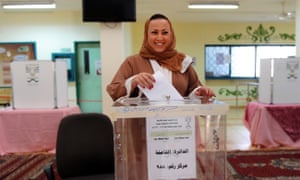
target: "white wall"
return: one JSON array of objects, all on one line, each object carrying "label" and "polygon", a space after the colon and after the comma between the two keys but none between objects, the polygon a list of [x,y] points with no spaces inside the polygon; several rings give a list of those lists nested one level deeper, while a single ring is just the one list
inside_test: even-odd
[{"label": "white wall", "polygon": [[59,52],[63,49],[68,49],[72,52],[74,52],[74,41],[99,41],[99,23],[82,23],[81,12],[49,12],[29,13],[6,12],[2,12],[0,15],[0,42],[36,42],[37,59],[43,60],[47,59],[51,59],[51,53],[55,52]]},{"label": "white wall", "polygon": [[[82,12],[52,12],[0,12],[0,42],[36,42],[36,50],[37,60],[51,60],[51,54],[53,53],[69,51],[74,53],[74,42],[83,41],[100,41],[101,30],[101,24],[93,22],[82,22]],[[131,29],[129,23],[122,24],[122,32],[119,32],[125,36],[119,38],[118,42],[116,42],[114,41],[117,36],[114,35],[113,42],[111,36],[102,38],[100,46],[104,46],[110,44],[115,45],[117,47],[115,43],[121,42],[125,44],[118,44],[124,47],[116,49],[117,48],[107,48],[105,54],[109,57],[113,56],[114,58],[107,59],[107,56],[102,60],[107,62],[102,64],[102,68],[105,69],[103,76],[103,83],[102,87],[105,89],[106,85],[110,82],[112,77],[118,66],[124,59],[124,57],[132,53],[131,37],[130,34]],[[76,94],[75,83],[71,82],[69,85],[69,102],[71,106],[76,103]],[[112,101],[105,90],[104,91],[103,90],[104,103],[106,107],[112,104]],[[118,54],[117,59],[114,57]],[[108,26],[113,25],[115,24],[110,24]],[[110,34],[115,32],[111,31]]]},{"label": "white wall", "polygon": [[[15,42],[35,42],[36,46],[36,60],[51,60],[51,54],[54,52],[68,51],[74,54],[74,41],[99,41],[100,33],[100,27],[99,23],[83,23],[82,21],[81,12],[20,12],[0,12],[0,43]],[[70,105],[76,104],[76,96],[75,83],[69,83],[69,101]]]}]

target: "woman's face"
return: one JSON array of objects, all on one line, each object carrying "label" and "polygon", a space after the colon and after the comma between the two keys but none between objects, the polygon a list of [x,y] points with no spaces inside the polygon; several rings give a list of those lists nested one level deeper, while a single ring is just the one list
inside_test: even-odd
[{"label": "woman's face", "polygon": [[148,43],[152,49],[156,52],[161,52],[165,51],[171,42],[171,33],[170,25],[168,21],[164,19],[155,19],[150,21],[148,31]]}]

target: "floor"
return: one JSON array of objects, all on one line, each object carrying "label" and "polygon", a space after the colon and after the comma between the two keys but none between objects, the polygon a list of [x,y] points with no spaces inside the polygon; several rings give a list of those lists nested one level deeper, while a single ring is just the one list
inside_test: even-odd
[{"label": "floor", "polygon": [[243,121],[244,111],[244,107],[237,107],[239,108],[234,107],[230,107],[229,113],[227,115],[227,150],[248,150],[253,148],[255,148],[251,146],[250,137],[248,129],[244,126]]},{"label": "floor", "polygon": [[[239,108],[234,107],[230,107],[230,109],[227,115],[227,143],[226,147],[228,151],[233,150],[254,150],[260,148],[251,145],[250,136],[248,129],[245,126],[243,122],[245,107],[237,107]],[[278,147],[278,149],[298,149],[300,148],[294,147]]]},{"label": "floor", "polygon": [[[226,139],[227,145],[226,143],[226,148],[228,151],[235,150],[248,150],[257,149],[253,146],[251,146],[250,137],[249,131],[248,130],[245,126],[243,122],[244,117],[245,107],[230,107],[228,114],[227,112],[226,121],[226,125],[221,125],[221,122],[225,122],[223,121],[215,121],[216,122],[218,123],[217,127],[226,127],[226,135],[227,133]],[[206,125],[204,119],[200,119],[200,132],[201,142],[205,142],[206,135],[206,131],[209,135],[212,135],[209,129],[204,128],[208,126],[210,127],[214,127],[215,126],[214,122],[210,120],[206,123],[211,123]],[[221,128],[221,130],[219,132],[223,130]],[[220,135],[222,136],[222,132]],[[219,139],[223,139],[222,137]]]}]

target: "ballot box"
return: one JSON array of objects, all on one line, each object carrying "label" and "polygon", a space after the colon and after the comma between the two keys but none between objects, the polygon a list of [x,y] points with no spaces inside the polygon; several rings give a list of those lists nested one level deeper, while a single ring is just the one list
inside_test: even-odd
[{"label": "ballot box", "polygon": [[14,61],[10,64],[11,68],[12,82],[12,92],[13,108],[57,108],[64,107],[68,106],[68,95],[67,72],[67,66],[66,62],[62,61],[57,61],[36,60],[32,61]]},{"label": "ballot box", "polygon": [[115,135],[115,173],[116,179],[128,180],[135,179],[142,179],[146,180],[157,179],[225,179],[226,175],[226,115],[229,109],[229,105],[214,99],[194,99],[184,98],[184,100],[149,101],[142,98],[122,98],[115,102],[112,108],[111,116],[114,121]]},{"label": "ballot box", "polygon": [[263,103],[300,103],[300,98],[299,94],[300,90],[300,58],[269,58],[267,59],[261,59],[260,64],[260,73],[258,93],[258,100]]}]

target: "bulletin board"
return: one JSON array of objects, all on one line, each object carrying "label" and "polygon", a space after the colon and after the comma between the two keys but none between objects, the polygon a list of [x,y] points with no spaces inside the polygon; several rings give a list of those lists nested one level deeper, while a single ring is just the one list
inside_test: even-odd
[{"label": "bulletin board", "polygon": [[13,61],[31,60],[35,60],[36,58],[36,47],[34,42],[15,42],[1,43],[0,41],[0,85],[11,85],[11,76],[10,63]]}]

